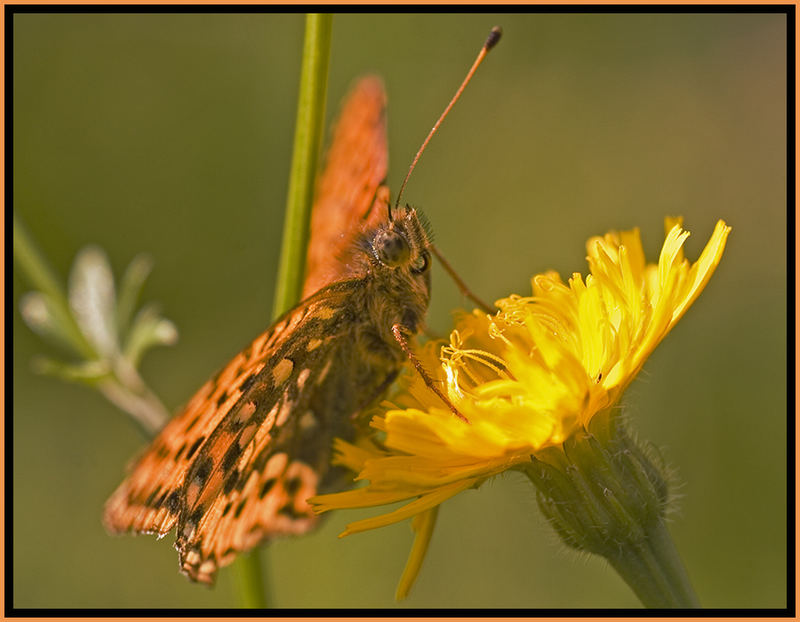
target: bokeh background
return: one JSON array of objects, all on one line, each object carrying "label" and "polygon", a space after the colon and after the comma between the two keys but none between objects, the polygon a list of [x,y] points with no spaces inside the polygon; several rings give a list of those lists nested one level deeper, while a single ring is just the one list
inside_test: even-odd
[{"label": "bokeh background", "polygon": [[[428,149],[407,189],[406,199],[429,215],[439,246],[473,288],[487,298],[528,291],[531,274],[553,268],[565,276],[585,270],[585,239],[612,229],[640,227],[650,259],[658,257],[665,215],[682,214],[691,235],[687,256],[696,258],[719,217],[734,227],[722,263],[702,296],[652,357],[624,400],[637,432],[659,446],[678,473],[680,502],[670,527],[704,607],[784,607],[786,602],[787,437],[786,283],[786,18],[777,14],[643,14],[417,15],[336,15],[329,83],[328,118],[332,120],[351,81],[367,71],[382,75],[389,95],[390,183],[396,190],[418,146],[462,79],[491,26],[501,23],[506,33]],[[157,262],[143,298],[157,301],[180,329],[180,344],[148,354],[142,373],[170,409],[177,409],[210,375],[268,325],[289,168],[304,20],[301,15],[104,15],[28,14],[13,17],[13,207],[63,279],[78,249],[93,242],[107,250],[117,275],[141,251]],[[100,525],[102,506],[144,440],[129,421],[96,393],[31,373],[32,355],[53,352],[21,323],[16,304],[29,285],[16,269],[13,281],[13,604],[22,607],[236,607],[234,575],[224,570],[214,590],[191,584],[179,574],[171,537],[109,537]],[[603,561],[567,551],[540,516],[531,488],[519,477],[508,474],[444,504],[426,563],[409,599],[398,605],[392,597],[413,537],[408,523],[339,540],[343,525],[372,511],[337,514],[312,536],[273,543],[264,556],[275,607],[637,607],[638,600]],[[451,310],[465,303],[437,265],[429,323],[434,331],[448,332]]]}]

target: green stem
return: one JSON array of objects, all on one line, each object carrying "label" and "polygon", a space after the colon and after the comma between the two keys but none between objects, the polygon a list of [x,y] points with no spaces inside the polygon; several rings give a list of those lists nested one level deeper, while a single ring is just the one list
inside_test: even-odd
[{"label": "green stem", "polygon": [[64,291],[43,256],[30,237],[15,212],[13,218],[13,252],[16,266],[20,268],[33,286],[48,297],[53,305],[59,320],[72,347],[87,360],[97,359],[97,354],[81,332],[73,317]]},{"label": "green stem", "polygon": [[270,600],[269,587],[261,557],[261,549],[257,548],[239,556],[234,565],[238,595],[244,608],[257,608],[262,609],[267,607]]},{"label": "green stem", "polygon": [[[332,22],[332,15],[308,14],[306,24],[294,142],[281,252],[273,306],[273,316],[275,319],[298,302],[302,291],[314,186],[324,120]],[[263,608],[267,606],[267,590],[260,549],[255,549],[249,554],[241,557],[236,563],[240,597],[245,608]]]},{"label": "green stem", "polygon": [[646,608],[700,608],[699,601],[690,583],[686,572],[677,550],[663,521],[658,519],[648,527],[646,538],[634,545],[620,547],[618,554],[608,556],[609,562],[636,594]]},{"label": "green stem", "polygon": [[[116,369],[109,379],[97,383],[95,387],[109,401],[123,411],[128,413],[139,426],[144,435],[150,440],[154,439],[169,420],[170,416],[169,412],[154,393],[146,385],[135,369],[130,366],[126,373],[120,374]],[[124,359],[119,363],[125,363]]]},{"label": "green stem", "polygon": [[332,15],[309,14],[306,18],[306,26],[294,143],[280,261],[273,308],[273,316],[277,317],[297,303],[302,291],[313,193],[319,150],[323,130],[332,22]]}]

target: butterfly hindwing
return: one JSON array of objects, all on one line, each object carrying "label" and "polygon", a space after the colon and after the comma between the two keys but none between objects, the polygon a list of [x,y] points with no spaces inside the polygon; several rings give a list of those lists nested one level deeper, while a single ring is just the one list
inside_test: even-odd
[{"label": "butterfly hindwing", "polygon": [[290,314],[262,334],[225,366],[215,377],[204,384],[192,398],[180,414],[172,419],[138,461],[128,477],[107,502],[103,521],[111,531],[118,532],[131,530],[137,532],[165,534],[174,526],[182,505],[180,496],[186,473],[193,462],[201,446],[239,401],[252,375],[262,368],[276,343],[287,340],[291,335],[291,327],[298,322],[298,314]]},{"label": "butterfly hindwing", "polygon": [[[351,418],[376,397],[395,370],[379,368],[358,356],[351,343],[360,339],[360,323],[351,317],[353,297],[363,296],[363,281],[351,280],[328,286],[283,317],[199,390],[183,412],[166,427],[106,505],[105,521],[110,530],[164,533],[177,526],[176,548],[180,551],[182,569],[192,578],[210,583],[218,566],[231,562],[235,554],[273,536],[306,532],[317,521],[305,500],[316,493],[327,479],[333,437],[353,438],[354,428]],[[358,393],[349,386],[354,378],[361,383]]]}]

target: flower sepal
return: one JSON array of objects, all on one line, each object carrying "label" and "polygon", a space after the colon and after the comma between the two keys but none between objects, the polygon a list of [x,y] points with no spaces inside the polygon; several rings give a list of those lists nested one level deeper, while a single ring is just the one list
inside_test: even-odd
[{"label": "flower sepal", "polygon": [[653,448],[640,446],[627,432],[618,415],[607,412],[598,414],[591,423],[591,430],[578,429],[559,446],[552,446],[536,452],[530,462],[518,466],[536,487],[538,505],[563,542],[572,548],[605,557],[647,607],[699,607],[685,571],[665,525],[665,516],[669,499],[668,474]]}]

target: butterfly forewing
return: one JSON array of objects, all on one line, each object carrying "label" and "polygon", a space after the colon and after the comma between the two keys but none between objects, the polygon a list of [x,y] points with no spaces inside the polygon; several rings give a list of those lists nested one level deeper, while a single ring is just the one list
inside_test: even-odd
[{"label": "butterfly forewing", "polygon": [[295,310],[257,338],[222,369],[216,376],[201,387],[180,414],[171,420],[138,462],[128,478],[117,490],[106,505],[104,520],[112,531],[130,530],[163,534],[173,527],[182,506],[181,491],[187,471],[201,447],[228,414],[240,401],[254,374],[263,368],[278,342],[289,341],[292,325],[296,324],[298,315]]},{"label": "butterfly forewing", "polygon": [[380,78],[368,75],[357,82],[346,99],[334,130],[331,145],[326,156],[325,166],[319,178],[315,192],[303,296],[309,295],[325,285],[348,277],[351,266],[350,256],[353,239],[362,230],[372,227],[385,218],[389,195],[388,187],[383,186],[388,172],[388,148],[386,124],[386,95]]}]

